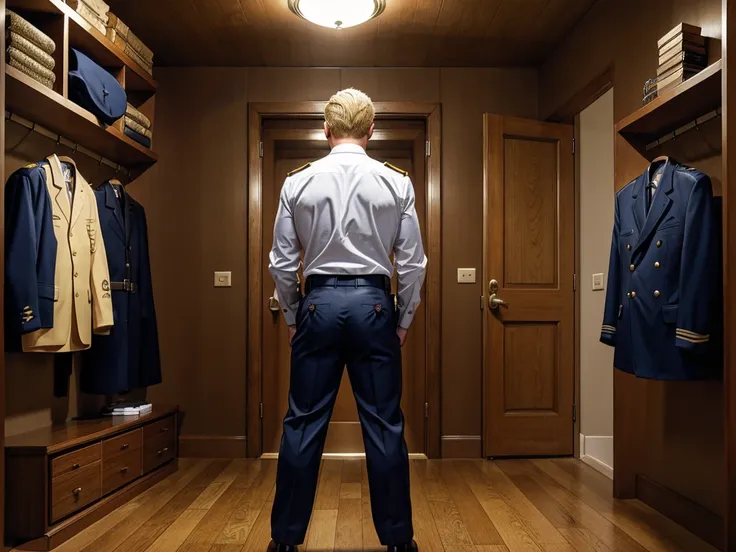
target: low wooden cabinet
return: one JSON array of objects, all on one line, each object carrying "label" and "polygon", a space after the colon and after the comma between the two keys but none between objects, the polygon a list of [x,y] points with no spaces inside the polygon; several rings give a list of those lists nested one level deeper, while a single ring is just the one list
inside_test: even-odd
[{"label": "low wooden cabinet", "polygon": [[25,550],[51,550],[114,509],[176,470],[178,451],[177,427],[178,407],[157,407],[152,413],[141,416],[119,416],[100,419],[74,421],[63,425],[16,436],[6,439],[6,544]]}]

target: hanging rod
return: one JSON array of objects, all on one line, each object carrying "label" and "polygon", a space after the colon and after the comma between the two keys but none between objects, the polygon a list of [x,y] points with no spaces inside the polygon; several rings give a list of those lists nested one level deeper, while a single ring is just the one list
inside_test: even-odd
[{"label": "hanging rod", "polygon": [[721,116],[722,112],[722,107],[718,107],[718,108],[682,126],[652,142],[646,145],[646,151],[649,151],[671,140],[672,140],[694,128],[699,130],[699,126],[717,117]]},{"label": "hanging rod", "polygon": [[130,180],[132,174],[131,169],[125,167],[97,154],[91,150],[60,135],[34,122],[24,118],[16,114],[6,110],[5,113],[5,120],[13,122],[54,141],[59,145],[63,145],[96,161],[101,165],[103,164],[113,169],[118,173],[126,174]]}]

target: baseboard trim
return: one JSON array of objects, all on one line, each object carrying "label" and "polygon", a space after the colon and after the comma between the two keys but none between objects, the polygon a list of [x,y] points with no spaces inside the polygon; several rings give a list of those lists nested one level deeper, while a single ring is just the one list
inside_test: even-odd
[{"label": "baseboard trim", "polygon": [[609,478],[613,479],[614,475],[613,460],[613,436],[586,436],[580,433],[580,460]]},{"label": "baseboard trim", "polygon": [[636,477],[636,493],[638,499],[685,528],[708,543],[720,550],[724,550],[724,535],[723,531],[724,521],[722,517],[673,490],[638,473]]},{"label": "baseboard trim", "polygon": [[453,459],[482,458],[482,441],[480,435],[445,435],[441,437],[441,457],[444,459]]},{"label": "baseboard trim", "polygon": [[246,451],[246,436],[219,436],[197,435],[181,435],[179,439],[179,456],[183,458],[243,458],[247,456]]}]

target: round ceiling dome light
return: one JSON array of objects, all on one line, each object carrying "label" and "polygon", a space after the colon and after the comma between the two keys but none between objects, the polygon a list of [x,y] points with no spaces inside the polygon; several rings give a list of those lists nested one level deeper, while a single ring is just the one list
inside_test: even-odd
[{"label": "round ceiling dome light", "polygon": [[386,0],[288,0],[288,5],[291,11],[306,20],[321,26],[336,29],[341,29],[359,25],[376,17],[384,11]]}]

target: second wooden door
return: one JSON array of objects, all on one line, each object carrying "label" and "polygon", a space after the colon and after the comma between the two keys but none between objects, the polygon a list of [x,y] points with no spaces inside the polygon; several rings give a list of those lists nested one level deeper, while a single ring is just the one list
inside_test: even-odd
[{"label": "second wooden door", "polygon": [[484,450],[486,456],[567,455],[573,454],[574,340],[574,191],[572,127],[487,114],[484,119],[485,208],[484,219],[484,376]]}]

